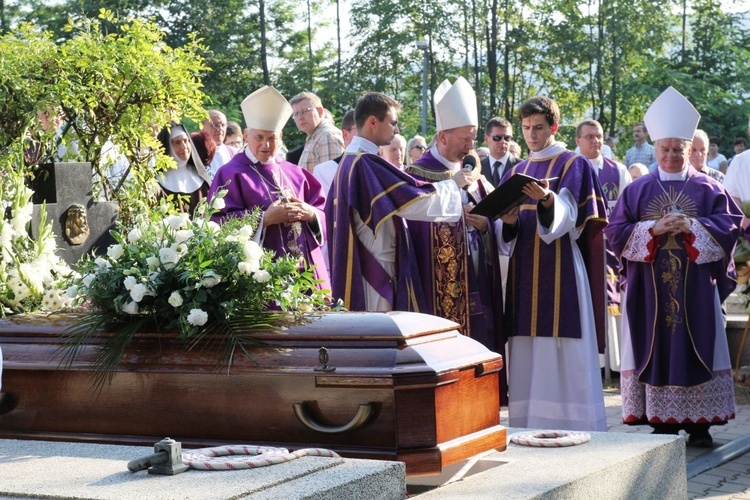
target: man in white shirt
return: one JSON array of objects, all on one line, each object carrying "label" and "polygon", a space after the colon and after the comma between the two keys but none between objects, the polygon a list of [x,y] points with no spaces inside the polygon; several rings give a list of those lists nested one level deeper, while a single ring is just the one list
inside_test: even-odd
[{"label": "man in white shirt", "polygon": [[213,179],[217,170],[232,159],[234,153],[228,145],[224,144],[224,140],[227,127],[227,119],[224,113],[217,110],[209,110],[209,119],[203,122],[202,130],[213,139],[216,146],[216,151],[208,169],[209,176]]}]

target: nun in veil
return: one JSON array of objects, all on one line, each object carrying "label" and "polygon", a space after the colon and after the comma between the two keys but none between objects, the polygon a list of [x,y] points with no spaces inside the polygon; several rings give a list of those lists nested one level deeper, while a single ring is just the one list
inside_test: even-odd
[{"label": "nun in veil", "polygon": [[188,132],[182,124],[173,123],[169,126],[164,128],[157,137],[162,144],[167,155],[173,158],[176,163],[176,168],[170,168],[157,177],[160,188],[160,196],[172,196],[172,200],[178,207],[180,211],[188,213],[192,216],[199,201],[206,196],[211,181]]}]

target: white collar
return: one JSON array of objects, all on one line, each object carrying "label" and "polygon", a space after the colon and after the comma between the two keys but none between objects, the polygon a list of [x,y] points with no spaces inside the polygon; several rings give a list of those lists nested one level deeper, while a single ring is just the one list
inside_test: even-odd
[{"label": "white collar", "polygon": [[535,152],[531,152],[528,159],[538,160],[536,159],[548,158],[560,154],[566,150],[566,144],[562,142],[554,141],[549,145],[542,150]]},{"label": "white collar", "polygon": [[506,165],[509,158],[510,154],[508,151],[504,156],[498,159],[494,158],[491,154],[489,156],[488,154],[490,168],[491,167],[492,167],[496,161],[500,161],[503,165]]},{"label": "white collar", "polygon": [[682,171],[675,173],[663,171],[659,165],[658,169],[659,179],[663,181],[675,181],[679,180],[683,181],[686,180],[689,168],[686,166]]},{"label": "white collar", "polygon": [[604,156],[600,155],[593,159],[588,158],[590,159],[589,160],[593,167],[594,167],[600,170],[602,169],[604,165],[603,157]]},{"label": "white collar", "polygon": [[277,155],[273,155],[269,161],[265,163],[260,162],[260,160],[256,158],[249,148],[249,147],[245,146],[245,153],[246,155],[249,159],[252,164],[261,163],[265,165],[275,164],[277,163],[276,156]]},{"label": "white collar", "polygon": [[434,158],[440,162],[444,166],[453,172],[457,172],[461,167],[460,162],[452,162],[442,156],[439,152],[436,144],[429,149]]},{"label": "white collar", "polygon": [[379,147],[371,141],[361,136],[358,135],[353,137],[351,143],[346,147],[345,151],[350,153],[354,153],[362,151],[369,153],[376,154],[378,153]]}]

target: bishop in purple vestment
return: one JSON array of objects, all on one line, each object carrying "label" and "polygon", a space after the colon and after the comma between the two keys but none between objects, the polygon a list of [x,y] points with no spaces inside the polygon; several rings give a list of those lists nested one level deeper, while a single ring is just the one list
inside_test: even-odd
[{"label": "bishop in purple vestment", "polygon": [[280,138],[280,130],[291,114],[291,108],[283,96],[271,87],[264,87],[247,97],[241,106],[248,126],[246,148],[218,170],[209,191],[209,199],[218,190],[224,188],[228,191],[224,199],[225,207],[213,217],[217,222],[234,215],[240,215],[257,207],[263,211],[259,229],[256,234],[262,247],[275,251],[277,256],[290,255],[297,257],[307,266],[314,266],[315,279],[320,280],[319,289],[330,289],[330,283],[321,248],[325,233],[325,196],[320,184],[311,173],[285,161],[276,161],[276,153]]},{"label": "bishop in purple vestment", "polygon": [[646,115],[648,129],[654,141],[659,169],[637,179],[622,194],[606,230],[608,240],[621,261],[627,282],[624,301],[622,373],[623,418],[626,423],[649,423],[658,432],[675,434],[683,427],[690,435],[689,444],[703,447],[712,445],[708,427],[734,418],[733,380],[721,307],[721,303],[736,286],[732,256],[739,232],[742,213],[720,183],[694,170],[688,163],[691,139],[700,116],[686,99],[670,87],[652,105]]}]

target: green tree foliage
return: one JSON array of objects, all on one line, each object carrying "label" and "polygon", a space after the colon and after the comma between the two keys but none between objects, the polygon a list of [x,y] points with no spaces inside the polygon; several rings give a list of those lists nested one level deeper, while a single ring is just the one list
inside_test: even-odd
[{"label": "green tree foliage", "polygon": [[[164,43],[164,34],[154,23],[136,19],[119,19],[110,12],[102,11],[98,19],[85,18],[68,24],[69,39],[56,45],[49,34],[24,26],[15,32],[0,38],[0,93],[0,98],[8,109],[3,115],[2,148],[11,154],[3,155],[2,168],[18,168],[29,160],[20,155],[30,147],[32,138],[40,142],[35,148],[50,150],[55,146],[47,142],[51,134],[38,136],[37,111],[51,110],[60,113],[67,127],[66,141],[75,141],[81,159],[91,162],[99,183],[96,189],[108,199],[121,201],[122,210],[138,210],[138,205],[147,203],[147,183],[154,178],[153,160],[158,156],[157,171],[167,167],[167,160],[154,136],[154,129],[183,118],[201,119],[205,114],[199,75],[207,70],[202,60],[200,43],[194,39],[181,48],[173,49]],[[114,144],[130,163],[130,175],[124,189],[118,190],[107,174],[108,162],[101,156],[107,142]]]},{"label": "green tree foliage", "polygon": [[[562,108],[564,122],[571,125],[586,117],[600,119],[606,132],[622,137],[621,152],[629,146],[631,124],[641,120],[648,105],[667,85],[674,85],[694,102],[703,116],[702,126],[711,134],[725,137],[725,151],[735,135],[743,135],[750,110],[748,102],[748,25],[750,19],[740,0],[583,0],[533,0],[524,3],[507,0],[425,0],[418,3],[387,0],[354,0],[350,3],[324,0],[62,0],[53,4],[39,0],[14,0],[6,18],[12,23],[27,19],[53,32],[52,40],[64,40],[72,34],[64,31],[65,18],[92,17],[102,6],[119,13],[149,17],[167,33],[166,44],[174,48],[189,46],[192,32],[207,46],[206,64],[213,71],[200,71],[206,97],[204,106],[222,109],[231,119],[242,121],[238,103],[250,92],[265,84],[275,85],[288,98],[305,89],[317,92],[337,121],[363,91],[378,90],[394,96],[404,107],[400,120],[405,136],[420,131],[422,52],[415,46],[418,39],[428,42],[430,96],[443,79],[463,75],[473,84],[478,95],[481,122],[498,113],[515,122],[516,109],[525,99],[540,92],[556,99]],[[343,31],[340,52],[336,33],[334,6],[338,5],[348,12],[349,32]],[[294,147],[305,138],[290,121],[285,130],[287,143]],[[434,128],[434,115],[430,98],[429,128]]]}]

